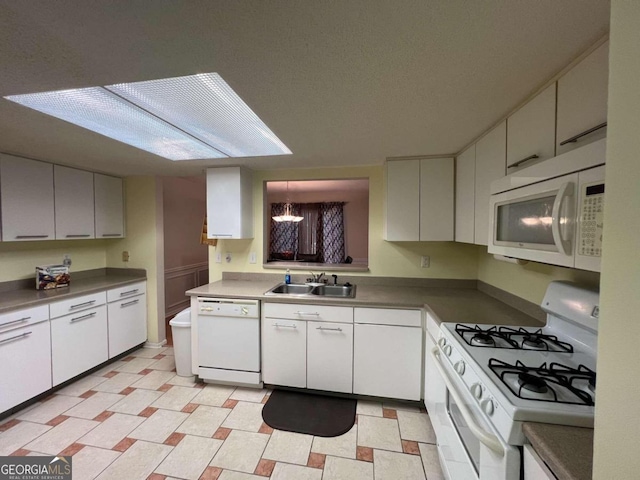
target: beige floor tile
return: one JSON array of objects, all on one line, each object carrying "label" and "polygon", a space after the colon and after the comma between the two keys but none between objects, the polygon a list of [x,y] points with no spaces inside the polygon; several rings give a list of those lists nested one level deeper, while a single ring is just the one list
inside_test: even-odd
[{"label": "beige floor tile", "polygon": [[123,395],[101,392],[97,392],[97,393],[88,398],[70,409],[64,412],[64,415],[91,420],[125,397]]},{"label": "beige floor tile", "polygon": [[244,473],[236,472],[229,470],[224,470],[218,478],[218,480],[265,480],[265,477]]},{"label": "beige floor tile", "polygon": [[396,410],[401,411],[415,412],[418,413],[420,412],[420,408],[417,404],[401,402],[393,401],[383,402],[383,408]]},{"label": "beige floor tile", "polygon": [[163,395],[164,393],[152,390],[136,389],[136,390],[125,396],[117,403],[110,407],[109,410],[116,412],[129,414],[133,415],[137,415]]},{"label": "beige floor tile", "polygon": [[212,437],[213,435],[230,413],[231,409],[222,408],[203,405],[199,405],[197,409],[177,428],[176,432],[207,437]]},{"label": "beige floor tile", "polygon": [[148,368],[156,370],[172,371],[175,367],[175,360],[172,355],[168,355],[163,358],[152,363]]},{"label": "beige floor tile", "polygon": [[221,407],[235,389],[232,387],[216,385],[208,385],[199,392],[197,396],[192,399],[192,403],[203,404],[205,405]]},{"label": "beige floor tile", "polygon": [[417,413],[398,410],[397,414],[401,438],[405,440],[409,440],[427,443],[436,443],[436,438],[429,416],[425,413]]},{"label": "beige floor tile", "polygon": [[100,480],[121,480],[125,479],[130,480],[146,479],[157,467],[172,450],[170,446],[153,443],[139,441],[135,443],[117,459],[97,478]]},{"label": "beige floor tile", "polygon": [[167,349],[166,347],[158,348],[147,347],[143,347],[131,353],[131,356],[145,358],[153,358],[159,354],[163,354]]},{"label": "beige floor tile", "polygon": [[[193,387],[197,384],[195,376],[183,377],[178,375],[174,375],[173,377],[169,379],[166,383],[173,385],[188,387]],[[173,373],[172,371],[168,373]]]},{"label": "beige floor tile", "polygon": [[159,474],[170,476],[174,476],[189,480],[198,480],[200,476],[221,446],[224,441],[213,439],[187,435],[174,449],[155,470]]},{"label": "beige floor tile", "polygon": [[233,430],[224,442],[222,446],[213,459],[210,464],[211,466],[248,473],[254,472],[263,453],[269,439],[270,435]]},{"label": "beige floor tile", "polygon": [[444,475],[442,471],[439,457],[436,445],[419,443],[419,446],[421,457],[428,480],[444,480]]},{"label": "beige floor tile", "polygon": [[168,410],[158,410],[149,417],[128,436],[137,439],[160,443],[164,442],[170,434],[174,432],[179,426],[190,414]]},{"label": "beige floor tile", "polygon": [[17,418],[21,420],[44,424],[83,401],[85,399],[81,398],[61,395],[55,395],[53,398],[44,402],[37,407],[18,415]]},{"label": "beige floor tile", "polygon": [[348,433],[335,437],[314,437],[311,450],[312,452],[352,459],[356,459],[357,433],[357,425],[354,425]]},{"label": "beige floor tile", "polygon": [[257,403],[261,403],[264,397],[268,391],[265,389],[248,388],[244,387],[238,387],[228,398],[237,400]]},{"label": "beige floor tile", "polygon": [[[26,456],[51,456],[48,454],[37,452],[30,451]],[[75,469],[74,471],[74,477],[75,475]]]},{"label": "beige floor tile", "polygon": [[156,360],[151,358],[143,358],[139,357],[125,362],[115,370],[119,372],[134,373],[138,373],[147,368],[152,364],[156,362]]},{"label": "beige floor tile", "polygon": [[97,376],[102,376],[107,373],[111,371],[113,371],[120,366],[126,362],[121,361],[116,361],[108,364],[99,370],[96,370],[98,371],[92,373],[92,375]]},{"label": "beige floor tile", "polygon": [[277,462],[270,480],[321,480],[323,471],[319,469],[287,464]]},{"label": "beige floor tile", "polygon": [[169,355],[173,356],[174,354],[174,348],[172,347],[165,347],[165,350],[161,353],[164,355]]},{"label": "beige floor tile", "polygon": [[382,403],[378,402],[358,400],[356,413],[360,415],[365,415],[381,417],[383,416]]},{"label": "beige floor tile", "polygon": [[93,390],[105,392],[110,393],[118,393],[127,387],[131,386],[134,383],[144,377],[141,375],[129,373],[124,373],[119,373],[101,384],[96,386]]},{"label": "beige floor tile", "polygon": [[381,450],[374,450],[375,480],[393,480],[402,479],[425,480],[425,477],[423,468],[421,458],[416,455],[412,455],[385,451]]},{"label": "beige floor tile", "polygon": [[198,394],[198,390],[187,387],[174,386],[155,401],[151,406],[157,408],[180,411]]},{"label": "beige floor tile", "polygon": [[153,371],[144,376],[138,381],[131,385],[131,387],[139,389],[143,389],[156,390],[160,387],[168,382],[174,376],[175,376],[174,372],[170,372],[157,370],[158,371]]},{"label": "beige floor tile", "polygon": [[104,470],[120,456],[119,452],[97,448],[90,446],[86,446],[73,456],[72,464],[73,466],[73,480],[92,480]]},{"label": "beige floor tile", "polygon": [[145,421],[145,417],[116,413],[104,421],[98,426],[78,440],[78,443],[109,449],[113,448],[117,444],[126,437],[136,428]]},{"label": "beige floor tile", "polygon": [[0,434],[0,456],[6,456],[21,448],[26,444],[31,442],[53,428],[50,426],[23,421]]},{"label": "beige floor tile", "polygon": [[373,480],[373,463],[354,460],[330,456],[326,458],[322,480]]},{"label": "beige floor tile", "polygon": [[81,395],[87,391],[100,384],[107,380],[107,378],[100,376],[89,375],[57,391],[56,394],[71,396],[75,396],[76,397]]},{"label": "beige floor tile", "polygon": [[313,440],[313,436],[279,430],[275,430],[271,436],[263,455],[263,458],[287,463],[306,465],[307,463],[311,447]]},{"label": "beige floor tile", "polygon": [[358,434],[357,445],[367,447],[393,451],[398,452],[402,452],[402,447],[399,432],[397,420],[393,419],[382,418],[366,416],[361,416],[358,420]]},{"label": "beige floor tile", "polygon": [[45,453],[52,455],[56,455],[100,424],[99,422],[71,417],[66,420],[45,433],[33,441],[24,446],[25,449]]},{"label": "beige floor tile", "polygon": [[248,402],[238,402],[238,403],[223,423],[223,427],[234,429],[244,430],[254,432],[258,432],[263,422],[262,413],[263,404],[252,403]]}]

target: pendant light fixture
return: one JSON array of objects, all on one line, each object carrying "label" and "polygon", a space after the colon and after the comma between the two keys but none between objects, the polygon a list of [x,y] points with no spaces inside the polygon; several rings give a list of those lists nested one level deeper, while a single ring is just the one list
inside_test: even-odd
[{"label": "pendant light fixture", "polygon": [[272,219],[277,222],[299,222],[303,220],[303,217],[293,215],[293,207],[289,200],[289,196],[288,181],[287,182],[287,189],[286,202],[284,206],[284,211],[283,215],[273,216]]}]

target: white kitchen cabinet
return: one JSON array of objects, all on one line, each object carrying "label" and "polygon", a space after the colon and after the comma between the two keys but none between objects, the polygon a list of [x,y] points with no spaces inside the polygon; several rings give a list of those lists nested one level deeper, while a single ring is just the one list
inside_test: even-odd
[{"label": "white kitchen cabinet", "polygon": [[[44,321],[0,333],[0,358],[4,359],[0,364],[0,381],[1,385],[0,404],[0,413],[5,411],[42,393],[52,388],[51,373],[51,336],[48,318]],[[25,317],[21,313],[18,317]]]},{"label": "white kitchen cabinet", "polygon": [[95,173],[94,178],[95,212],[95,238],[121,238],[125,236],[124,225],[124,209],[123,182],[121,178],[104,175]]},{"label": "white kitchen cabinet", "polygon": [[506,162],[506,146],[507,136],[506,121],[504,121],[479,140],[476,144],[475,179],[475,215],[474,244],[487,245],[488,241],[489,209],[490,187],[491,182],[505,176]]},{"label": "white kitchen cabinet", "polygon": [[456,160],[455,195],[455,242],[474,243],[475,239],[474,231],[475,229],[475,176],[476,154],[476,145],[474,144],[459,155]]},{"label": "white kitchen cabinet", "polygon": [[7,155],[2,155],[0,159],[0,201],[2,225],[2,241],[32,241],[52,239],[55,237],[53,164]]},{"label": "white kitchen cabinet", "polygon": [[606,123],[607,119],[608,73],[608,60],[609,42],[607,41],[579,63],[558,80],[556,154],[563,153],[606,136],[606,127],[602,127],[571,142],[564,142]]},{"label": "white kitchen cabinet", "polygon": [[303,388],[307,387],[307,321],[262,317],[262,371],[264,383],[285,386]]},{"label": "white kitchen cabinet", "polygon": [[345,307],[322,305],[296,304],[282,303],[283,304],[273,303],[265,303],[263,306],[263,317],[268,318],[288,319],[297,320],[308,320],[323,321],[345,323],[353,323],[353,307]]},{"label": "white kitchen cabinet", "polygon": [[51,320],[51,355],[53,386],[58,385],[108,360],[107,329],[107,311],[105,305],[95,308],[64,316]]},{"label": "white kitchen cabinet", "polygon": [[54,302],[49,305],[50,318],[55,318],[75,313],[102,305],[106,304],[106,293],[102,291],[65,300]]},{"label": "white kitchen cabinet", "polygon": [[[365,395],[411,400],[421,400],[422,362],[422,327],[398,326],[393,321],[394,316],[403,310],[381,309],[393,325],[383,325],[367,323],[358,323],[354,324],[354,338],[353,393]],[[366,316],[368,308],[355,308],[354,317],[357,323],[361,315]],[[421,315],[420,310],[414,310],[416,315]]]},{"label": "white kitchen cabinet", "polygon": [[146,294],[139,294],[136,296],[132,296],[124,298],[108,303],[108,357],[111,358],[132,348],[143,343],[147,340],[147,317]]},{"label": "white kitchen cabinet", "polygon": [[352,381],[353,353],[353,324],[318,322],[310,321],[307,325],[307,388],[319,390],[347,393],[352,393],[353,389]]},{"label": "white kitchen cabinet", "polygon": [[529,444],[525,444],[523,447],[524,478],[524,480],[556,480],[557,477],[553,474],[543,461]]},{"label": "white kitchen cabinet", "polygon": [[56,165],[54,165],[55,218],[55,239],[84,239],[95,238],[94,184],[94,173]]},{"label": "white kitchen cabinet", "polygon": [[429,158],[424,159],[397,160],[386,162],[387,176],[385,240],[390,241],[444,241],[453,240],[453,222],[454,210],[453,203],[454,167],[453,158]]},{"label": "white kitchen cabinet", "polygon": [[251,171],[241,167],[226,167],[222,168],[207,168],[207,238],[232,239],[240,239],[253,238],[254,234],[253,227],[253,185]]},{"label": "white kitchen cabinet", "polygon": [[523,168],[555,156],[556,110],[556,82],[540,93],[507,119],[507,172],[512,173],[517,168]]}]

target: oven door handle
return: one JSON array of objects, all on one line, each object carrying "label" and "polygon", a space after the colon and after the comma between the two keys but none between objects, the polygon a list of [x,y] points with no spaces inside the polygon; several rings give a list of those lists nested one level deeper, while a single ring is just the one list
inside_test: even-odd
[{"label": "oven door handle", "polygon": [[573,196],[573,185],[571,182],[567,182],[561,185],[555,198],[552,210],[552,233],[554,242],[560,254],[565,255],[569,255],[568,251],[570,247],[568,241],[566,241],[562,238],[561,227],[561,208],[565,199],[565,198]]},{"label": "oven door handle", "polygon": [[438,347],[434,347],[431,351],[431,355],[439,372],[445,383],[449,392],[458,406],[461,413],[469,428],[477,439],[491,450],[499,455],[504,456],[505,451],[503,446],[497,437],[483,429],[476,421],[467,406],[459,395],[458,392],[443,367],[440,361]]}]

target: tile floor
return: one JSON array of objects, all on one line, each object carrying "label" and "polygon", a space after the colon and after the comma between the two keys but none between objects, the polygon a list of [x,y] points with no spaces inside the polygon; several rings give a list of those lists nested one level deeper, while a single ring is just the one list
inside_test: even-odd
[{"label": "tile floor", "polygon": [[356,425],[347,433],[336,438],[324,438],[270,429],[262,420],[261,411],[271,391],[200,384],[192,378],[176,377],[172,349],[141,348],[122,360],[114,363],[58,391],[47,399],[0,422],[0,455],[73,455],[74,480],[96,479],[103,480],[169,479],[208,480],[365,480],[418,479],[437,480],[443,478],[438,462],[434,435],[429,418],[424,410],[405,405],[358,401]]}]

